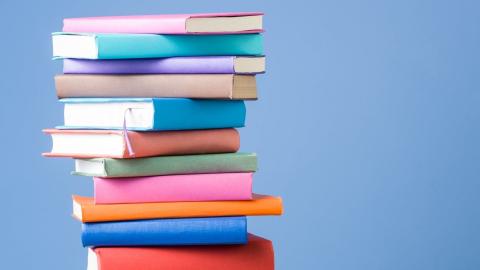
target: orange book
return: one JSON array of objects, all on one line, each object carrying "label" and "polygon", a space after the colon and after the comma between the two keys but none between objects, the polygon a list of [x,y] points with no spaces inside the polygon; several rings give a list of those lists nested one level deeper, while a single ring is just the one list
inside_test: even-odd
[{"label": "orange book", "polygon": [[149,203],[121,204],[94,204],[94,197],[73,196],[73,216],[83,222],[98,222],[165,218],[209,217],[218,216],[247,216],[270,215],[281,215],[283,210],[281,198],[265,195],[254,194],[253,199],[245,201],[213,201],[191,202],[171,202]]},{"label": "orange book", "polygon": [[131,158],[170,155],[178,155],[235,152],[239,149],[240,140],[238,131],[232,128],[227,129],[192,130],[172,131],[142,132],[128,131],[126,137],[122,130],[69,130],[47,129],[44,132],[51,135],[53,143],[52,149],[50,153],[44,153],[43,156],[55,157],[92,158],[98,157],[119,158]]},{"label": "orange book", "polygon": [[100,247],[89,250],[88,266],[87,270],[136,270],[140,269],[157,270],[238,270],[274,270],[274,253],[272,242],[266,239],[250,234],[246,245],[202,246],[160,247]]}]

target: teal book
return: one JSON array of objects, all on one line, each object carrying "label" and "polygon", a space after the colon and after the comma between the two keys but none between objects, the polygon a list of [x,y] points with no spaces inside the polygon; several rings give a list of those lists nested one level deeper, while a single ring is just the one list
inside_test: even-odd
[{"label": "teal book", "polygon": [[255,153],[223,153],[219,154],[206,154],[150,157],[127,159],[104,158],[82,159],[75,159],[75,170],[71,173],[75,175],[102,177],[107,178],[148,176],[165,175],[191,174],[214,173],[254,172],[257,170],[257,157]]},{"label": "teal book", "polygon": [[202,100],[182,98],[69,98],[60,100],[64,105],[64,125],[56,128],[61,129],[107,129],[147,131],[180,130],[209,129],[239,127],[244,127],[246,111],[244,102],[240,100]]},{"label": "teal book", "polygon": [[97,59],[122,59],[145,58],[156,58],[186,56],[210,56],[217,55],[256,56],[263,55],[263,38],[261,34],[200,35],[169,35],[147,34],[98,34],[57,32],[52,34],[53,50],[53,59],[62,58]]}]

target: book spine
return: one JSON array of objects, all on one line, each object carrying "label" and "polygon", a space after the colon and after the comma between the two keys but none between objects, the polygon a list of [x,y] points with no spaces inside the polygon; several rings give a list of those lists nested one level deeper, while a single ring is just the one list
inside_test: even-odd
[{"label": "book spine", "polygon": [[247,230],[246,217],[216,217],[214,218],[194,218],[162,219],[126,221],[114,222],[86,223],[82,224],[82,242],[84,246],[147,246],[178,245],[201,245],[236,244],[244,244],[247,240]]},{"label": "book spine", "polygon": [[220,99],[230,99],[232,96],[234,75],[228,74],[153,74],[131,75],[78,74],[55,75],[55,84],[58,98],[83,97],[166,97],[189,98]]},{"label": "book spine", "polygon": [[155,202],[194,201],[213,201],[236,200],[248,200],[252,199],[252,177],[253,173],[222,173],[218,174],[200,174],[180,175],[126,178],[119,179],[113,178],[94,178],[95,204],[130,203]]},{"label": "book spine", "polygon": [[257,158],[255,154],[228,154],[185,155],[181,156],[172,156],[148,158],[127,159],[123,160],[119,159],[105,159],[104,164],[106,173],[105,177],[126,177],[143,176],[164,175],[187,174],[214,173],[243,172],[253,172],[257,170]]},{"label": "book spine", "polygon": [[120,59],[143,58],[155,58],[185,56],[199,56],[250,55],[255,56],[263,55],[263,40],[262,35],[258,34],[209,35],[167,35],[135,34],[112,34],[104,35],[100,34],[96,36],[98,48],[98,59]]},{"label": "book spine", "polygon": [[100,247],[92,249],[89,253],[89,263],[97,264],[88,269],[96,269],[107,270],[122,270],[153,269],[152,265],[157,269],[182,270],[188,269],[191,270],[223,270],[227,269],[232,270],[274,270],[274,253],[272,243],[268,240],[252,235],[248,235],[248,244],[242,245],[226,246],[194,246],[172,247]]},{"label": "book spine", "polygon": [[237,100],[226,101],[216,100],[174,99],[176,100],[154,99],[154,119],[153,130],[180,130],[201,129],[232,128],[238,128],[244,126],[246,110],[244,102]]},{"label": "book spine", "polygon": [[234,74],[234,56],[212,56],[210,57],[174,57],[168,58],[146,59],[110,60],[65,59],[63,61],[63,72],[66,74]]}]

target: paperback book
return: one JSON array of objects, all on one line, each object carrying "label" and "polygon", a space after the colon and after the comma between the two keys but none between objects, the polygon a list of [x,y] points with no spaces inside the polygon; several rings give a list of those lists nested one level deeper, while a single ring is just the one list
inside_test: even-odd
[{"label": "paperback book", "polygon": [[172,156],[157,156],[153,157],[125,159],[109,158],[75,159],[75,169],[71,174],[85,176],[93,176],[105,178],[151,176],[169,175],[190,174],[215,173],[246,172],[255,172],[257,169],[257,157],[255,153],[225,153],[221,154],[184,155]]},{"label": "paperback book", "polygon": [[82,240],[83,246],[164,246],[197,245],[245,244],[247,240],[247,224],[246,217],[213,217],[209,218],[191,218],[139,220],[111,222],[89,223],[82,224]]},{"label": "paperback book", "polygon": [[115,130],[69,130],[47,129],[43,131],[50,135],[53,143],[51,152],[42,154],[45,156],[50,157],[97,158],[98,157],[124,159],[122,158],[137,158],[155,156],[162,156],[215,153],[224,153],[235,152],[239,149],[240,143],[239,133],[234,129],[187,130],[181,131],[143,132]]},{"label": "paperback book", "polygon": [[250,234],[248,234],[248,244],[242,245],[201,246],[163,247],[100,247],[89,249],[88,256],[88,270],[135,270],[142,269],[161,270],[165,269],[172,270],[183,270],[187,269],[192,270],[223,270],[227,269],[232,270],[274,270],[274,254],[272,242],[266,239]]},{"label": "paperback book", "polygon": [[197,57],[181,57],[159,58],[148,59],[106,60],[72,59],[63,59],[63,73],[66,74],[255,74],[265,72],[265,56],[260,56],[201,56]]},{"label": "paperback book", "polygon": [[73,216],[84,223],[93,222],[116,221],[164,218],[180,218],[203,217],[234,216],[250,216],[273,215],[281,215],[283,210],[281,198],[273,196],[254,194],[252,200],[234,201],[216,201],[194,202],[170,202],[148,203],[120,204],[94,204],[94,197],[73,196]]},{"label": "paperback book", "polygon": [[167,97],[190,98],[213,99],[255,99],[257,96],[255,76],[251,75],[211,74],[157,74],[123,75],[84,74],[55,75],[55,84],[58,98],[73,97]]},{"label": "paperback book", "polygon": [[186,56],[224,56],[228,55],[245,56],[259,56],[263,55],[263,37],[259,34],[204,35],[169,35],[147,34],[105,34],[83,33],[72,33],[58,32],[52,34],[53,52],[53,57],[56,59],[70,58],[89,59],[122,59],[155,58]]},{"label": "paperback book", "polygon": [[64,125],[56,128],[61,129],[108,129],[150,131],[181,130],[208,129],[244,127],[246,109],[243,101],[211,100],[204,100],[180,98],[68,98],[59,100],[64,104]]},{"label": "paperback book", "polygon": [[68,32],[85,32],[108,33],[141,33],[164,34],[191,34],[226,33],[257,33],[263,30],[262,20],[264,14],[260,12],[241,12],[239,13],[214,13],[192,14],[172,14],[156,15],[122,16],[89,17],[81,18],[70,18],[64,19],[63,31]]},{"label": "paperback book", "polygon": [[200,174],[178,175],[122,178],[102,178],[94,177],[94,192],[95,204],[147,203],[150,202],[172,202],[195,201],[219,201],[252,200],[252,179],[253,173],[217,173],[215,174]]}]

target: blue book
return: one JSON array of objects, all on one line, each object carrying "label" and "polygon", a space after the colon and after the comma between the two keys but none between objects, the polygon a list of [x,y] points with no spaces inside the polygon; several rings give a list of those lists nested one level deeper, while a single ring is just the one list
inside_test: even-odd
[{"label": "blue book", "polygon": [[244,102],[240,100],[203,100],[180,98],[69,98],[60,100],[64,105],[64,125],[58,129],[123,129],[144,131],[206,129],[244,127],[246,111]]},{"label": "blue book", "polygon": [[206,56],[217,55],[221,56],[230,55],[250,55],[254,56],[263,54],[263,40],[262,35],[258,34],[203,35],[169,35],[147,34],[104,34],[70,33],[59,32],[52,34],[53,50],[53,58],[105,59],[157,58],[181,56]]},{"label": "blue book", "polygon": [[161,219],[112,222],[90,223],[84,223],[82,226],[82,242],[84,247],[91,246],[165,246],[188,245],[208,245],[231,244],[243,244],[247,243],[247,224],[246,217],[241,216],[239,217],[220,217],[196,218]]}]

